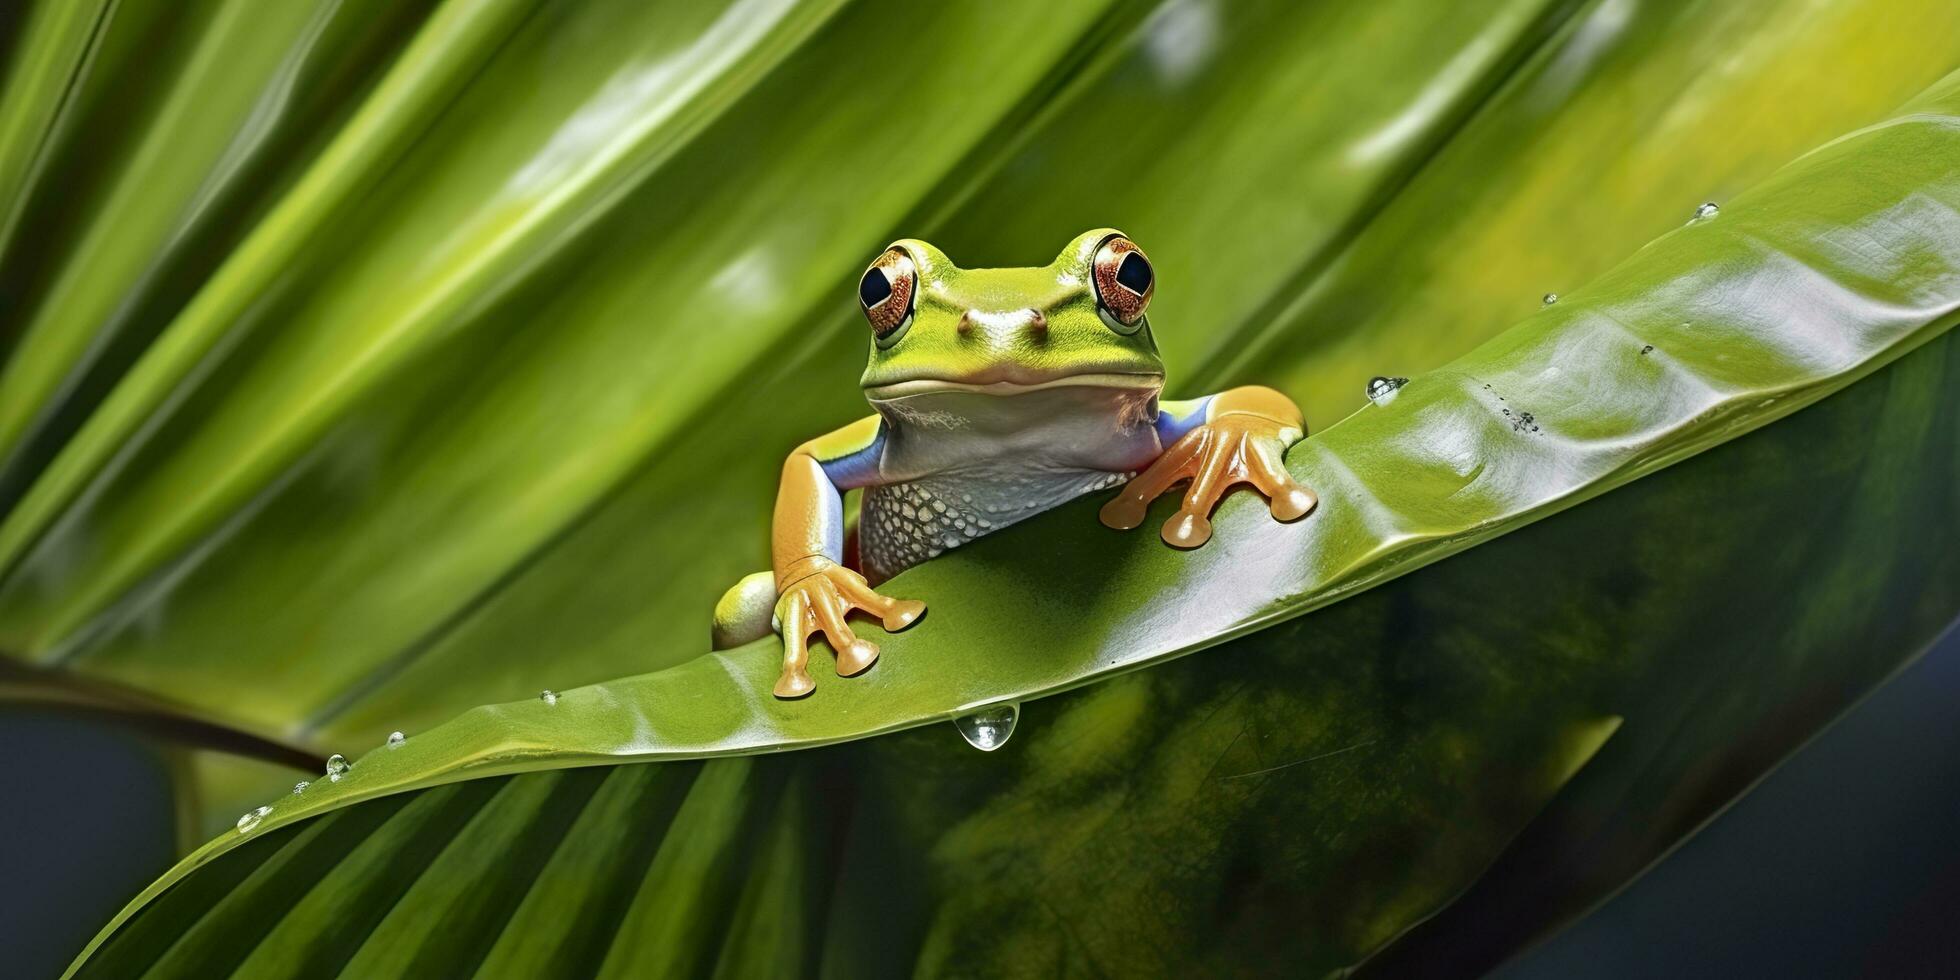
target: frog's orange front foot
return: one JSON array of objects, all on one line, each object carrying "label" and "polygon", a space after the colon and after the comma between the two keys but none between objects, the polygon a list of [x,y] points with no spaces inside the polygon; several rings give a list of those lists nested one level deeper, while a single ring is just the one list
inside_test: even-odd
[{"label": "frog's orange front foot", "polygon": [[874,591],[862,576],[842,566],[822,560],[783,588],[775,609],[784,645],[783,671],[773,691],[778,698],[801,698],[815,689],[807,668],[809,636],[821,632],[836,654],[837,674],[846,678],[863,672],[875,663],[879,653],[877,645],[856,636],[846,622],[846,614],[855,609],[879,618],[885,630],[893,632],[909,627],[925,613],[924,602],[889,598]]},{"label": "frog's orange front foot", "polygon": [[1293,479],[1283,464],[1284,449],[1302,436],[1303,429],[1296,412],[1290,419],[1280,413],[1228,410],[1183,436],[1100,510],[1103,524],[1124,531],[1141,525],[1150,503],[1178,482],[1191,481],[1180,510],[1162,527],[1163,540],[1179,548],[1196,548],[1206,543],[1212,534],[1209,516],[1223,494],[1237,484],[1250,483],[1269,499],[1272,516],[1283,522],[1302,518],[1317,505],[1317,495]]}]

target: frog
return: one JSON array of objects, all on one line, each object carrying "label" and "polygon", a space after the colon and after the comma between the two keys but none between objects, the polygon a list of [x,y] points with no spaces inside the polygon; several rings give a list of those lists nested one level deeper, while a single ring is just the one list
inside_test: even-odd
[{"label": "frog", "polygon": [[[813,693],[809,641],[820,633],[833,652],[838,677],[860,676],[878,661],[879,647],[852,629],[847,617],[868,614],[890,634],[910,628],[926,614],[923,601],[886,595],[881,586],[906,569],[1087,494],[1117,490],[1098,512],[1102,525],[1127,532],[1144,524],[1149,505],[1176,485],[1187,485],[1180,507],[1161,527],[1161,540],[1178,550],[1202,547],[1212,536],[1211,514],[1227,491],[1246,484],[1265,496],[1272,519],[1291,523],[1313,512],[1319,501],[1283,464],[1286,451],[1308,435],[1302,411],[1287,395],[1266,386],[1241,386],[1182,401],[1163,398],[1166,374],[1147,311],[1158,287],[1156,269],[1141,248],[1120,230],[1100,227],[1075,237],[1044,267],[964,269],[922,239],[900,239],[879,253],[857,281],[857,304],[872,336],[860,387],[874,414],[796,446],[783,465],[771,526],[772,569],[742,578],[715,606],[714,648],[727,649],[780,633],[783,659],[773,695],[791,701]],[[848,561],[845,493],[860,490],[854,561]]]}]

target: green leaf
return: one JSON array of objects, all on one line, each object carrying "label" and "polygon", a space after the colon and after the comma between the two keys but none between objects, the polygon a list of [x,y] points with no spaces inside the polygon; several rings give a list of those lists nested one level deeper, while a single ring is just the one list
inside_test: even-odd
[{"label": "green leaf", "polygon": [[[1671,824],[1607,850],[1619,868],[1638,867],[1950,620],[1960,601],[1951,402],[1960,359],[1946,334],[1960,310],[1960,76],[1951,77],[1886,121],[1816,149],[1711,216],[1674,231],[1573,296],[1296,447],[1287,464],[1324,499],[1315,516],[1280,527],[1243,496],[1222,507],[1213,544],[1190,554],[1100,528],[1080,501],[894,578],[891,590],[935,604],[931,619],[889,640],[877,671],[790,703],[766,695],[776,653],[768,642],[543,700],[490,706],[361,757],[348,777],[278,802],[260,824],[207,845],[141,896],[80,963],[109,974],[248,955],[217,936],[270,935],[248,954],[270,964],[362,955],[349,938],[388,929],[404,947],[441,942],[458,963],[573,963],[632,974],[646,955],[694,968],[735,945],[710,930],[655,941],[687,895],[695,923],[779,908],[810,887],[840,897],[823,927],[811,916],[789,946],[842,976],[873,971],[865,956],[894,955],[929,972],[1062,972],[1185,963],[1216,972],[1282,954],[1315,974],[1349,968],[1434,913],[1471,882],[1594,751],[1608,759],[1590,792],[1638,796]],[[1229,646],[1038,703],[1014,765],[910,734],[775,760],[609,768],[602,777],[514,772],[810,747],[953,717],[977,706],[1055,694],[1237,636]],[[507,914],[468,905],[475,934],[440,926],[483,863],[434,845],[470,832],[540,840],[535,873],[504,868]],[[808,809],[842,820],[839,784],[854,798],[842,848],[730,830]],[[1847,530],[1777,555],[1763,551],[1829,502]],[[396,900],[417,890],[451,897],[437,910]],[[1364,591],[1467,548],[1470,553],[1380,589]],[[508,795],[515,817],[484,817]],[[1735,770],[1697,775],[1710,758]]]},{"label": "green leaf", "polygon": [[[492,777],[407,795],[384,796],[281,827],[281,816],[210,846],[106,942],[78,975],[135,976],[157,960],[206,974],[248,955],[376,976],[548,962],[574,973],[634,955],[663,955],[739,977],[756,957],[773,973],[1040,972],[1187,966],[1214,973],[1287,961],[1305,975],[1356,962],[1444,904],[1488,865],[1574,768],[1586,810],[1623,804],[1637,839],[1580,840],[1541,858],[1531,879],[1570,888],[1570,859],[1611,859],[1578,875],[1593,880],[1639,868],[1900,661],[1866,651],[1914,649],[1945,623],[1960,595],[1955,555],[1953,418],[1925,411],[1957,394],[1960,352],[1949,335],[1820,405],[1587,504],[1327,609],[1189,658],[1027,706],[1022,733],[996,754],[971,752],[945,726],[785,757],[572,769]],[[1845,533],[1776,556],[1772,571],[1802,570],[1794,579],[1762,574],[1764,537],[1820,515],[1843,521]],[[381,778],[441,728],[359,760],[342,788]],[[683,940],[648,942],[639,930],[676,917],[705,925]],[[385,899],[336,905],[334,895],[385,887]],[[1818,613],[1836,603],[1865,605],[1873,619]],[[1567,913],[1601,894],[1561,894]]]},{"label": "green leaf", "polygon": [[[1941,1],[1730,4],[1399,1],[1375,5],[1185,4],[792,5],[788,4],[198,4],[179,17],[118,4],[87,58],[34,30],[9,71],[62,84],[10,89],[0,117],[49,126],[0,275],[25,310],[8,354],[0,499],[16,500],[0,529],[0,650],[51,673],[132,687],[206,720],[322,751],[436,723],[471,705],[650,670],[692,657],[715,594],[765,561],[763,529],[782,451],[864,410],[851,384],[864,348],[848,299],[853,272],[889,237],[922,233],[970,264],[1029,262],[1080,228],[1115,222],[1146,243],[1167,279],[1155,313],[1179,394],[1246,380],[1284,383],[1319,429],[1358,405],[1369,374],[1412,374],[1447,361],[1686,215],[1828,135],[1869,122],[1960,60],[1954,9]],[[33,92],[74,92],[57,108]],[[1815,68],[1856,61],[1855,77]]]}]

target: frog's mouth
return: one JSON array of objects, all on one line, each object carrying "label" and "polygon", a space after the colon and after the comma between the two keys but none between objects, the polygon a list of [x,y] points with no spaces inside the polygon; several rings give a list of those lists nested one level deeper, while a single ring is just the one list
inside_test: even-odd
[{"label": "frog's mouth", "polygon": [[1165,377],[1159,373],[1104,373],[1085,373],[1043,378],[1026,375],[1007,375],[996,378],[983,376],[957,380],[927,377],[910,379],[867,388],[864,395],[872,401],[886,401],[918,395],[942,393],[966,393],[999,396],[1015,396],[1043,390],[1072,387],[1093,387],[1141,391],[1161,389]]}]

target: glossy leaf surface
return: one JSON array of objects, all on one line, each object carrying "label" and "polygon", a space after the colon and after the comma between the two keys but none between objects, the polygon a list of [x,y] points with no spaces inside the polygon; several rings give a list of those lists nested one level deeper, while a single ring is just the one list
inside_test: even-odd
[{"label": "glossy leaf surface", "polygon": [[[1954,418],[1926,410],[1955,396],[1960,351],[1948,335],[1818,406],[1615,492],[1335,606],[1153,669],[1028,705],[1015,740],[996,753],[973,752],[946,726],[787,756],[553,770],[487,778],[335,807],[445,751],[443,728],[358,759],[336,795],[274,803],[275,814],[326,814],[224,835],[106,942],[79,975],[156,976],[301,962],[371,975],[468,969],[633,975],[642,966],[838,975],[1271,970],[1307,975],[1339,970],[1380,949],[1480,875],[1562,780],[1579,773],[1551,814],[1608,817],[1607,834],[1536,846],[1525,888],[1551,883],[1560,909],[1580,908],[1645,863],[1900,662],[1867,649],[1914,650],[1946,623],[1960,592],[1956,560]],[[1764,534],[1821,514],[1841,522],[1846,534],[1813,541],[1763,561]],[[1484,929],[1520,930],[1500,913],[1476,920]],[[1864,607],[1874,619],[1826,614],[1838,603]]]}]

